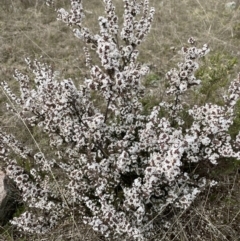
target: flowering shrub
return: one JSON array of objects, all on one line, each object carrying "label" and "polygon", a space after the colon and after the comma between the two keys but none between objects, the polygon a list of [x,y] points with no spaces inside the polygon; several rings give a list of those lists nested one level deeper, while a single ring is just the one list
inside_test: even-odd
[{"label": "flowering shrub", "polygon": [[[190,163],[207,162],[216,165],[218,160],[223,157],[240,158],[240,133],[234,141],[228,133],[234,119],[234,108],[240,96],[240,75],[236,80],[232,81],[224,99],[224,106],[207,103],[203,106],[195,106],[187,111],[192,120],[190,127],[186,127],[182,115],[184,94],[202,82],[193,75],[198,68],[198,60],[210,51],[207,45],[197,49],[194,38],[189,38],[189,47],[183,47],[181,51],[184,60],[177,67],[171,70],[165,75],[169,85],[167,92],[169,101],[161,102],[150,111],[149,115],[144,115],[141,100],[144,95],[144,87],[140,82],[148,72],[148,66],[138,63],[138,47],[149,33],[155,9],[149,7],[148,0],[140,2],[136,0],[123,0],[124,4],[123,26],[120,31],[114,5],[111,0],[103,0],[105,7],[105,15],[99,18],[100,33],[94,35],[83,25],[84,13],[81,0],[71,0],[71,12],[62,9],[58,10],[58,18],[73,28],[75,35],[86,43],[84,50],[89,73],[82,85],[76,86],[72,79],[63,79],[46,64],[26,58],[26,63],[35,76],[34,81],[31,82],[29,77],[16,70],[14,76],[20,85],[21,97],[16,96],[11,90],[6,82],[2,82],[2,87],[13,105],[7,105],[7,108],[21,118],[27,126],[37,126],[49,136],[50,145],[55,152],[55,158],[47,157],[38,145],[36,153],[21,144],[15,137],[0,130],[0,157],[4,164],[7,175],[13,179],[21,193],[26,209],[19,217],[15,217],[11,222],[23,231],[34,233],[45,233],[57,225],[59,221],[72,215],[81,217],[84,222],[111,241],[120,238],[127,240],[146,240],[156,233],[156,225],[165,225],[169,222],[164,216],[165,211],[171,209],[180,210],[188,208],[199,193],[208,185],[214,185],[214,182],[207,182],[206,178],[193,175],[187,167]],[[32,164],[29,171],[12,158],[11,151]],[[93,63],[90,54],[95,51],[100,61],[99,65]],[[95,92],[104,104],[100,109],[93,98]],[[166,115],[162,117],[162,109]]]}]

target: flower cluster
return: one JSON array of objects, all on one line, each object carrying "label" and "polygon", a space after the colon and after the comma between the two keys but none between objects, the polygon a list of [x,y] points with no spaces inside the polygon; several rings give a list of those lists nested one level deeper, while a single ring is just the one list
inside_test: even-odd
[{"label": "flower cluster", "polygon": [[[58,198],[59,195],[54,195],[50,192],[49,185],[49,180],[48,176],[41,177],[34,168],[31,168],[30,173],[18,164],[16,160],[10,158],[10,149],[7,147],[10,147],[14,153],[20,156],[25,161],[31,160],[31,150],[24,147],[18,142],[14,136],[6,134],[5,132],[1,131],[0,134],[0,140],[1,160],[4,160],[6,175],[13,180],[14,180],[16,187],[19,191],[20,199],[16,201],[20,202],[27,203],[29,208],[41,210],[43,216],[37,216],[33,213],[26,210],[20,217],[16,217],[10,222],[15,225],[16,224],[20,230],[32,233],[41,233],[49,231],[53,227],[55,226],[63,215],[63,204],[60,197]],[[44,171],[44,165],[40,163],[39,159],[44,159],[43,153],[36,153],[34,157],[36,161],[37,167],[39,171]],[[47,161],[47,165],[52,162]]]},{"label": "flower cluster", "polygon": [[[80,217],[87,224],[110,240],[148,240],[156,231],[156,224],[165,226],[171,220],[166,220],[164,214],[172,210],[176,211],[188,208],[201,191],[208,185],[205,177],[195,176],[187,167],[191,164],[206,162],[215,165],[221,157],[229,157],[240,158],[240,132],[234,141],[228,133],[234,119],[234,108],[240,96],[240,77],[231,83],[223,106],[208,103],[203,106],[193,106],[188,112],[193,119],[186,129],[181,113],[183,109],[181,96],[200,82],[194,75],[198,67],[198,60],[209,52],[208,45],[198,49],[193,38],[188,39],[190,46],[182,49],[183,62],[178,65],[178,69],[173,69],[167,73],[168,89],[169,101],[163,102],[153,108],[148,115],[144,115],[141,100],[145,92],[141,80],[148,72],[147,66],[137,61],[138,53],[137,46],[142,42],[149,31],[153,19],[154,9],[149,9],[149,1],[145,0],[140,3],[136,0],[124,0],[124,12],[123,25],[121,31],[112,0],[103,0],[105,7],[105,16],[99,17],[100,33],[93,35],[82,23],[84,12],[81,0],[71,0],[72,9],[70,13],[63,9],[58,10],[58,18],[70,26],[75,26],[74,32],[77,37],[83,39],[87,45],[84,49],[89,74],[82,85],[76,86],[72,79],[63,79],[47,65],[34,60],[26,59],[27,65],[34,75],[34,80],[16,70],[14,76],[20,86],[21,96],[17,97],[3,81],[2,86],[16,108],[7,107],[19,115],[28,126],[36,126],[48,134],[51,148],[55,151],[55,159],[48,157],[40,151],[36,153],[24,147],[12,136],[0,130],[0,159],[4,162],[7,175],[15,181],[27,209],[24,213],[12,220],[12,224],[24,231],[42,233],[47,232],[70,214]],[[24,169],[24,163],[9,159],[10,150],[31,164],[28,171]],[[100,65],[93,64],[89,45],[98,54]],[[93,99],[94,93],[101,97],[102,107]],[[164,117],[161,113],[168,113]]]},{"label": "flower cluster", "polygon": [[[195,46],[189,47],[183,47],[181,51],[182,51],[182,55],[184,56],[184,62],[178,64],[179,69],[175,69],[175,68],[169,71],[166,75],[167,79],[169,80],[169,84],[170,86],[167,91],[168,94],[182,94],[193,85],[199,85],[201,81],[195,78],[194,73],[198,68],[198,64],[196,61],[200,58],[204,56],[210,51],[207,45],[205,43],[201,49],[196,48]],[[195,44],[195,40],[191,37],[188,42],[192,44],[193,45]]]}]

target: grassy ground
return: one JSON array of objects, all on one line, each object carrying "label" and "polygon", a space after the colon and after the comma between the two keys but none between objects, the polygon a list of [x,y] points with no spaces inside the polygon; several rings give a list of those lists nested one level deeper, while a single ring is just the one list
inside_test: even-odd
[{"label": "grassy ground", "polygon": [[[226,10],[225,5],[228,1],[204,0],[149,0],[156,9],[156,14],[151,33],[141,47],[140,61],[146,62],[152,70],[145,80],[148,92],[145,102],[146,110],[163,97],[165,81],[164,74],[179,61],[178,50],[186,44],[188,38],[193,35],[198,41],[199,45],[206,43],[210,45],[211,53],[206,57],[198,74],[203,79],[203,86],[194,97],[189,99],[191,103],[193,99],[197,102],[208,101],[218,102],[229,79],[233,78],[240,69],[240,7],[233,10]],[[41,59],[49,63],[66,78],[70,77],[80,83],[86,74],[85,62],[81,42],[73,36],[70,29],[60,22],[56,21],[56,13],[52,8],[47,8],[42,0],[2,0],[0,7],[0,71],[1,81],[5,80],[17,91],[18,87],[12,77],[14,68],[27,72],[24,57]],[[240,240],[240,163],[233,160],[224,160],[215,168],[201,167],[203,172],[220,182],[214,189],[208,190],[199,197],[189,210],[176,217],[174,225],[165,230],[159,230],[159,235],[156,240],[194,241],[199,240],[213,241],[224,240],[235,241]],[[78,220],[67,220],[59,228],[46,237],[20,237],[12,227],[8,226],[1,228],[0,240],[88,240],[102,240],[86,227],[82,226]],[[31,144],[21,122],[5,111],[3,103],[5,99],[4,94],[0,94],[0,123],[6,131],[11,130],[27,144]],[[97,17],[102,13],[103,7],[102,1],[98,0],[85,1],[86,17],[86,25],[95,32],[97,31]],[[41,146],[48,146],[44,135],[36,131],[35,136]],[[69,5],[69,0],[56,0],[56,7],[65,7]],[[115,0],[116,4],[121,6],[122,1]],[[239,121],[234,128],[238,129]],[[232,130],[234,134],[237,130]]]}]

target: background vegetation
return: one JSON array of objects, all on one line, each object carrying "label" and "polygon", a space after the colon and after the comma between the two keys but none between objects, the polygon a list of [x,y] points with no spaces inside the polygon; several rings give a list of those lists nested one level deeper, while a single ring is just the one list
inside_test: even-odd
[{"label": "background vegetation", "polygon": [[[206,43],[210,44],[211,52],[202,62],[202,66],[198,72],[198,76],[202,81],[202,86],[189,96],[186,100],[190,105],[208,102],[221,103],[221,98],[231,78],[235,78],[240,69],[240,10],[238,1],[234,9],[226,9],[226,0],[219,1],[213,0],[150,0],[150,4],[156,8],[156,13],[151,33],[142,45],[139,60],[148,64],[152,72],[144,79],[147,90],[146,96],[143,101],[146,113],[154,105],[163,98],[166,84],[164,76],[169,69],[175,66],[179,59],[178,50],[184,45],[190,36],[195,37],[200,45]],[[53,8],[46,7],[43,0],[1,0],[0,9],[0,71],[1,81],[6,80],[12,88],[18,90],[18,86],[12,78],[14,67],[26,72],[27,68],[24,61],[25,57],[41,59],[51,64],[55,70],[59,70],[61,75],[67,78],[71,77],[76,82],[81,82],[86,74],[85,61],[81,41],[74,37],[70,29],[61,22],[56,21],[56,13]],[[220,183],[215,188],[205,192],[198,198],[189,210],[176,217],[175,224],[164,230],[159,230],[159,237],[163,240],[204,240],[208,241],[223,240],[239,241],[240,225],[240,162],[235,160],[224,160],[215,168],[198,166],[198,172],[213,178]],[[28,237],[20,234],[8,225],[0,229],[0,240],[103,240],[81,224],[81,220],[65,220],[60,228],[45,237]],[[2,91],[0,97],[0,123],[4,130],[13,132],[20,140],[29,145],[33,145],[22,123],[7,112],[4,103],[6,99]],[[93,31],[98,31],[97,18],[103,11],[103,4],[101,0],[84,1],[86,13],[85,23]],[[43,149],[48,150],[48,143],[45,135],[33,129],[34,136]],[[231,135],[236,135],[240,126],[240,103],[239,105],[238,118],[231,130]],[[55,0],[56,8],[62,7],[66,8],[70,5],[68,0]],[[122,15],[122,0],[114,0],[120,15]],[[155,240],[161,240],[157,236]]]}]

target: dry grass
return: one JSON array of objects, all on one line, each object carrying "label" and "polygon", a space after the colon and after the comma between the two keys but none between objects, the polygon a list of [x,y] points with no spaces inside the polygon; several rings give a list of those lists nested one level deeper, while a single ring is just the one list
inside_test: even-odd
[{"label": "dry grass", "polygon": [[[205,43],[209,44],[213,54],[220,53],[227,53],[239,61],[240,57],[240,8],[230,11],[226,11],[225,6],[226,0],[219,1],[213,0],[149,0],[156,9],[155,20],[150,34],[141,48],[140,61],[148,63],[151,69],[149,80],[154,82],[154,89],[150,82],[148,88],[150,97],[149,101],[156,102],[164,92],[160,87],[164,86],[164,74],[179,61],[178,49],[185,45],[188,38],[194,35],[200,45]],[[0,7],[0,67],[1,81],[6,80],[14,90],[18,89],[12,77],[13,69],[17,68],[26,73],[26,66],[24,62],[24,57],[36,58],[48,62],[66,78],[72,77],[76,82],[81,82],[87,73],[84,57],[82,50],[83,45],[79,40],[73,37],[71,30],[62,23],[56,21],[56,13],[44,5],[44,1],[38,0],[27,0],[15,1],[3,0]],[[154,240],[189,241],[197,240],[216,241],[238,241],[240,232],[240,163],[232,160],[224,160],[218,167],[209,170],[205,167],[206,174],[219,181],[219,185],[213,189],[207,191],[200,196],[188,211],[176,216],[173,224],[167,230],[159,230],[159,235]],[[73,218],[66,220],[61,226],[46,237],[30,236],[22,236],[11,227],[3,227],[0,236],[0,240],[49,240],[53,241],[68,240],[103,240],[86,227],[82,226],[81,222]],[[0,122],[4,129],[13,132],[22,139],[25,144],[32,144],[20,120],[16,120],[11,114],[6,113],[4,105],[0,106]],[[86,11],[86,24],[93,32],[97,32],[97,17],[102,13],[103,7],[102,1],[98,0],[85,1]],[[32,130],[35,137],[41,147],[48,146],[45,136],[36,130]],[[230,78],[240,71],[240,64],[232,69],[226,76]],[[56,0],[57,7],[65,7],[69,5],[67,0]],[[1,93],[0,102],[5,102],[5,96]],[[121,6],[122,2],[115,0],[116,6]]]}]

